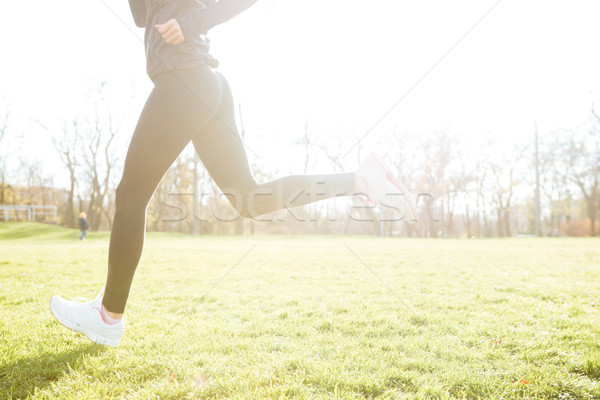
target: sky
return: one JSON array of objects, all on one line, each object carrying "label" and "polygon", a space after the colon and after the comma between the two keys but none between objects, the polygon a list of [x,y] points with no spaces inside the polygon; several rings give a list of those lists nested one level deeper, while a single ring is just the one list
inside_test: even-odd
[{"label": "sky", "polygon": [[[575,129],[587,120],[592,103],[600,101],[600,54],[598,50],[600,3],[594,0],[557,1],[551,0],[458,0],[450,2],[441,0],[404,1],[400,0],[260,0],[250,10],[209,32],[212,50],[232,88],[236,104],[241,104],[248,145],[263,166],[286,173],[301,172],[303,165],[300,149],[293,143],[302,135],[306,125],[323,134],[362,136],[414,86],[434,64],[440,61],[363,141],[364,150],[379,150],[392,128],[411,135],[446,129],[474,141],[488,134],[505,145],[532,136],[536,120],[542,137],[560,129]],[[110,102],[125,119],[119,133],[122,155],[152,85],[145,73],[143,30],[134,26],[126,0],[33,0],[27,1],[7,0],[0,2],[2,61],[0,65],[0,107],[8,104],[12,114],[11,135],[23,134],[24,140],[7,142],[13,155],[26,154],[60,174],[60,163],[52,147],[49,134],[32,121],[40,120],[57,132],[65,121],[90,111],[85,99],[94,82],[107,81]],[[440,59],[490,8],[494,8],[444,59]],[[345,161],[349,169],[357,166],[352,152]],[[348,140],[348,150],[355,142]]]}]

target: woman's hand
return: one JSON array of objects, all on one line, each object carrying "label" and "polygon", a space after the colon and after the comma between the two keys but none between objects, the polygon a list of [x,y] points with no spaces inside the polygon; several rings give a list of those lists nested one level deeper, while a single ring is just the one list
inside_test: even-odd
[{"label": "woman's hand", "polygon": [[162,36],[166,43],[174,45],[178,45],[184,42],[185,39],[181,28],[178,21],[174,18],[172,18],[163,24],[158,24],[154,26]]}]

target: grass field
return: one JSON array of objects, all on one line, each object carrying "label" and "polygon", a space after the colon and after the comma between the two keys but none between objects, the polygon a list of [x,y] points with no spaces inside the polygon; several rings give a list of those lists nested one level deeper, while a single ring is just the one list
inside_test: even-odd
[{"label": "grass field", "polygon": [[421,240],[357,237],[297,236],[195,237],[150,233],[128,305],[126,334],[118,348],[108,348],[90,343],[86,338],[60,326],[49,313],[48,302],[51,295],[95,297],[105,280],[108,233],[90,234],[87,241],[79,242],[76,231],[40,225],[1,223],[0,232],[0,398],[70,399],[315,398],[491,398],[540,398],[573,399],[600,398],[600,240],[588,239]]}]

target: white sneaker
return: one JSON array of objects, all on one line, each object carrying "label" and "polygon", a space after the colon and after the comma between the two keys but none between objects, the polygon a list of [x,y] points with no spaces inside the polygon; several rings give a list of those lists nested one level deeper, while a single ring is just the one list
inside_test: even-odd
[{"label": "white sneaker", "polygon": [[93,342],[104,345],[113,346],[118,345],[124,332],[124,319],[115,324],[109,324],[105,322],[102,316],[102,301],[103,289],[94,300],[89,302],[85,299],[78,297],[69,301],[57,295],[53,296],[50,300],[50,308],[52,313],[59,323],[70,329],[84,334]]},{"label": "white sneaker", "polygon": [[360,165],[356,173],[356,190],[360,193],[365,194],[368,198],[368,202],[379,204],[385,206],[391,207],[404,213],[407,218],[407,222],[413,224],[419,221],[419,214],[416,205],[412,199],[410,194],[407,190],[393,175],[378,156],[371,152],[366,159]]}]

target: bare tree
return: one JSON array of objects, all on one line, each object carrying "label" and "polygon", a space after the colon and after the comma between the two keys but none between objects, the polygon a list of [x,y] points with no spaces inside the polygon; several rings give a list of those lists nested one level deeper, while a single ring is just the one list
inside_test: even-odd
[{"label": "bare tree", "polygon": [[73,227],[75,223],[74,218],[74,201],[77,179],[76,180],[78,166],[77,155],[78,142],[79,134],[77,121],[73,121],[72,126],[73,130],[71,132],[66,125],[63,130],[63,137],[59,140],[54,140],[53,143],[64,165],[67,169],[69,173],[69,190],[67,199],[66,224],[68,226]]},{"label": "bare tree", "polygon": [[343,143],[340,139],[338,135],[332,134],[325,135],[314,130],[309,129],[309,121],[305,120],[305,126],[304,135],[296,141],[296,144],[303,146],[304,156],[304,173],[306,174],[311,163],[311,159],[320,160],[326,159],[333,168],[334,171],[340,171],[344,169],[342,163],[342,155],[341,151],[343,147]]},{"label": "bare tree", "polygon": [[502,157],[501,160],[491,161],[489,165],[492,177],[492,184],[494,189],[493,198],[496,204],[497,224],[498,236],[512,236],[510,223],[511,209],[511,203],[515,189],[522,181],[517,172],[517,168],[522,161],[528,146],[524,145],[515,144],[513,152],[508,156]]},{"label": "bare tree", "polygon": [[[304,156],[303,173],[308,174],[311,168],[315,168],[322,171],[325,165],[328,165],[331,170],[335,172],[343,171],[344,167],[342,161],[342,152],[344,140],[338,134],[330,132],[325,134],[309,125],[309,121],[306,119],[304,132],[302,136],[296,140],[295,144],[302,147]],[[295,211],[295,214],[303,219],[311,220],[316,216],[323,216],[316,221],[317,229],[321,231],[328,231],[332,229],[330,220],[326,218],[328,207],[331,203],[330,201],[324,201],[305,206],[302,210]],[[348,229],[348,220],[344,225]],[[380,231],[376,225],[375,232]],[[377,222],[374,217],[372,221]]]},{"label": "bare tree", "polygon": [[[87,116],[85,120],[80,120],[78,133],[81,159],[79,163],[86,178],[86,184],[88,192],[87,211],[91,229],[96,231],[100,228],[102,217],[110,214],[106,212],[107,200],[110,196],[110,192],[114,190],[114,170],[120,160],[114,150],[116,137],[123,120],[115,121],[115,115],[106,98],[106,84],[102,82],[97,85],[93,94],[93,114]],[[111,225],[110,217],[107,224]],[[130,105],[133,97],[129,100]]]},{"label": "bare tree", "polygon": [[486,145],[482,145],[478,153],[470,158],[461,158],[461,164],[465,182],[463,187],[464,193],[463,197],[465,212],[464,218],[468,237],[476,235],[480,237],[488,236],[490,233],[488,215],[490,178],[489,162],[489,149]]},{"label": "bare tree", "polygon": [[54,199],[54,190],[52,186],[52,179],[45,177],[43,168],[39,161],[36,161],[26,157],[19,158],[18,177],[19,185],[16,190],[15,200],[22,204],[31,205],[40,205],[47,204]]},{"label": "bare tree", "polygon": [[[193,224],[196,217],[201,218],[196,209],[201,208],[201,204],[195,204],[195,197],[200,201],[206,200],[201,196],[194,196],[194,171],[195,155],[188,151],[184,151],[173,164],[162,180],[155,192],[149,206],[148,215],[148,223],[151,229],[157,231],[175,231],[193,233]],[[201,174],[197,178],[197,182],[200,191],[205,192],[204,187],[206,183],[206,174]],[[207,234],[206,226],[203,226],[201,219],[199,230]]]},{"label": "bare tree", "polygon": [[8,128],[9,123],[10,111],[8,107],[2,112],[2,116],[0,118],[0,146],[2,143],[2,141]]},{"label": "bare tree", "polygon": [[[462,203],[464,213],[462,217],[465,231],[467,237],[473,237],[473,219],[477,214],[473,212],[473,207],[476,203],[473,198],[476,194],[476,181],[477,167],[474,165],[473,160],[469,160],[458,152],[456,165],[450,178],[452,190],[454,193],[454,198],[453,202],[457,202]],[[451,232],[455,231],[456,227],[449,220],[446,231]]]},{"label": "bare tree", "polygon": [[[69,227],[75,227],[74,213],[74,201],[77,184],[77,175],[79,168],[79,156],[78,158],[80,136],[81,134],[80,121],[74,120],[70,123],[64,123],[60,137],[53,137],[52,140],[53,145],[58,154],[61,161],[69,174],[69,188],[67,197],[67,201],[64,224]],[[51,131],[40,121],[36,121],[47,133]]]},{"label": "bare tree", "polygon": [[565,156],[568,148],[563,138],[558,137],[556,132],[554,140],[548,141],[541,141],[539,158],[540,170],[541,191],[548,204],[550,212],[550,226],[554,232],[559,229],[560,218],[564,216],[568,222],[571,218],[571,212],[570,210],[573,197],[572,190],[572,185],[569,180],[570,172],[570,167],[568,161]]},{"label": "bare tree", "polygon": [[[405,132],[396,130],[392,132],[391,138],[393,145],[389,147],[393,150],[386,156],[393,171],[400,181],[406,183],[409,187],[409,191],[415,191],[424,193],[426,191],[423,179],[423,174],[420,173],[420,167],[419,152],[417,151],[419,144],[415,138]],[[418,232],[416,227],[408,224],[396,222],[392,224],[391,229],[401,232],[407,236],[420,235],[424,234]],[[423,198],[427,204],[421,208],[427,211],[431,210],[430,197]],[[425,213],[421,212],[422,216]],[[417,201],[419,199],[412,199]]]},{"label": "bare tree", "polygon": [[598,209],[600,193],[600,117],[592,110],[591,126],[584,132],[571,134],[566,145],[566,157],[569,168],[569,180],[575,184],[580,190],[586,202],[587,214],[590,221],[590,236],[596,236],[595,223]]},{"label": "bare tree", "polygon": [[444,235],[445,224],[437,225],[433,213],[433,201],[439,198],[439,209],[442,214],[442,219],[450,219],[451,224],[454,212],[454,200],[453,195],[450,190],[450,182],[448,178],[450,171],[451,164],[457,160],[456,153],[459,143],[460,143],[456,135],[443,131],[437,131],[429,134],[420,139],[419,144],[423,157],[421,165],[421,186],[420,191],[423,193],[429,193],[433,196],[430,200],[429,214],[426,236],[437,236],[440,226]]},{"label": "bare tree", "polygon": [[10,188],[6,181],[7,180],[6,173],[6,157],[2,153],[3,148],[2,145],[3,139],[4,139],[9,126],[10,111],[7,105],[0,118],[0,204],[3,204],[6,200],[6,193]]}]

